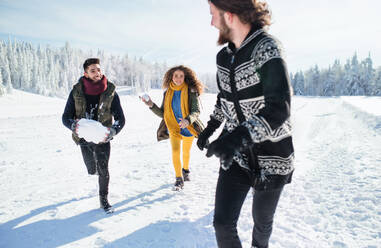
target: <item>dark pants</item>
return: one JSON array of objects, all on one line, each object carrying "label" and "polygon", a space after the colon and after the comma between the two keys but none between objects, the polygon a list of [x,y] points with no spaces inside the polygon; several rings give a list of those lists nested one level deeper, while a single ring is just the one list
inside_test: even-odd
[{"label": "dark pants", "polygon": [[[217,242],[219,248],[241,248],[242,246],[237,231],[237,223],[241,209],[247,194],[251,187],[250,181],[248,176],[237,164],[233,164],[229,170],[220,169],[220,172],[217,184],[215,203],[214,222],[213,220]],[[252,236],[252,245],[262,248],[267,248],[272,229],[273,219],[279,198],[281,194],[283,187],[272,190],[260,191],[256,190],[253,197],[252,214],[254,222],[254,226]]]},{"label": "dark pants", "polygon": [[83,158],[89,174],[94,175],[98,172],[99,178],[98,177],[99,185],[99,195],[103,196],[108,194],[109,177],[108,164],[110,153],[110,142],[102,144],[92,144],[80,145]]}]

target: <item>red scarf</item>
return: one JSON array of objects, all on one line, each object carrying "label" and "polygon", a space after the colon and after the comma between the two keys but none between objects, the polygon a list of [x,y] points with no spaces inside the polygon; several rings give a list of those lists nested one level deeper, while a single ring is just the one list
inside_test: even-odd
[{"label": "red scarf", "polygon": [[102,79],[96,82],[93,81],[85,77],[82,77],[82,79],[84,86],[84,90],[85,94],[90,95],[98,95],[104,92],[107,88],[107,80],[106,76],[103,75]]}]

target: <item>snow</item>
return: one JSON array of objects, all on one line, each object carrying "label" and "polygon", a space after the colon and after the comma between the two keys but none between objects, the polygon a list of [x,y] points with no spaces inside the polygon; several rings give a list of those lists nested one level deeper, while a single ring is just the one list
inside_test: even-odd
[{"label": "snow", "polygon": [[[108,216],[99,209],[97,177],[87,175],[79,148],[72,141],[70,132],[60,121],[66,100],[44,97],[14,90],[12,94],[0,97],[0,247],[14,248],[67,247],[127,247],[138,248],[203,247],[207,248],[216,247],[214,232],[212,224],[215,188],[219,167],[217,158],[208,158],[194,146],[191,152],[191,182],[186,182],[183,192],[172,192],[171,187],[174,182],[174,172],[170,157],[170,146],[168,141],[156,142],[156,130],[160,121],[137,96],[121,95],[121,101],[126,117],[126,127],[112,140],[110,164],[110,202],[117,210]],[[330,98],[308,97],[294,97],[292,105],[296,156],[296,169],[292,183],[285,187],[277,210],[270,244],[271,248],[340,247],[381,247],[381,188],[380,184],[381,170],[381,122],[380,117],[381,99],[376,97],[336,97]],[[251,192],[245,201],[238,224],[239,234],[244,247],[250,247],[252,226],[251,209]],[[215,103],[215,94],[204,94],[202,98],[202,120],[206,123]],[[161,104],[162,93],[158,89],[148,92],[154,102]]]},{"label": "snow", "polygon": [[56,115],[58,111],[57,106],[61,106],[59,105],[62,104],[62,99],[43,96],[13,89],[11,94],[7,94],[6,96],[0,97],[0,114],[2,119],[7,118],[35,117],[41,115]]},{"label": "snow", "polygon": [[[77,131],[78,135],[80,138],[84,138],[87,142],[94,142],[92,143],[98,144],[105,141],[106,138],[110,131],[109,131],[107,127],[103,126],[100,122],[83,118],[78,121],[77,126]],[[100,109],[102,106],[101,104]]]},{"label": "snow", "polygon": [[150,96],[146,93],[145,93],[140,97],[146,102],[150,100]]},{"label": "snow", "polygon": [[381,108],[380,104],[381,100],[381,97],[358,96],[342,96],[341,99],[354,107],[359,108],[360,110],[375,116],[381,116]]}]

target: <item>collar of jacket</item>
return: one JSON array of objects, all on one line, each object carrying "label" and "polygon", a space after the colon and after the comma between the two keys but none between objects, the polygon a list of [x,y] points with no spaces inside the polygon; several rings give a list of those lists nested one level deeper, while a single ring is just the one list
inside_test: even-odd
[{"label": "collar of jacket", "polygon": [[263,32],[265,32],[265,29],[261,28],[256,28],[252,27],[250,31],[244,40],[239,48],[237,50],[233,42],[229,42],[227,48],[227,52],[230,54],[235,53],[237,52],[248,44],[252,40],[256,37]]}]

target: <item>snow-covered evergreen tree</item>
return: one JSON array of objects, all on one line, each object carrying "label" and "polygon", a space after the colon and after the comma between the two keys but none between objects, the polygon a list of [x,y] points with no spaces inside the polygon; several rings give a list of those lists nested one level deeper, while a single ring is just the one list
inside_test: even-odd
[{"label": "snow-covered evergreen tree", "polygon": [[381,67],[377,69],[375,73],[374,85],[372,91],[373,95],[380,96],[381,96]]},{"label": "snow-covered evergreen tree", "polygon": [[4,86],[3,85],[2,78],[2,74],[0,69],[0,96],[4,95],[6,92],[6,90]]},{"label": "snow-covered evergreen tree", "polygon": [[319,85],[320,81],[320,73],[319,69],[317,65],[314,66],[314,67],[310,69],[305,72],[305,82],[306,90],[305,94],[308,95],[319,95],[319,93],[321,90],[321,85]]},{"label": "snow-covered evergreen tree", "polygon": [[215,93],[218,91],[216,79],[216,75],[212,73],[203,73],[199,75],[198,75],[200,80],[205,86],[205,92],[214,93]]},{"label": "snow-covered evergreen tree", "polygon": [[8,53],[7,45],[3,42],[1,42],[0,45],[0,69],[2,76],[2,82],[3,86],[5,89],[5,93],[7,93],[11,92],[12,88],[12,83],[10,70],[9,66]]},{"label": "snow-covered evergreen tree", "polygon": [[99,57],[105,74],[109,80],[118,85],[124,85],[133,87],[137,90],[147,90],[152,87],[160,85],[165,72],[168,67],[164,64],[146,62],[142,58],[131,60],[127,55],[123,56],[108,54],[100,50],[95,53],[78,49],[73,49],[67,41],[63,48],[52,48],[48,46],[44,47],[40,45],[36,47],[29,43],[9,39],[8,42],[0,41],[0,74],[3,92],[9,92],[12,88],[19,89],[46,95],[64,97],[66,96],[73,86],[83,74],[83,63],[87,58],[94,57]]},{"label": "snow-covered evergreen tree", "polygon": [[362,61],[360,65],[360,85],[363,89],[363,95],[374,95],[373,90],[375,86],[375,71],[373,68],[373,63],[369,54],[367,58]]},{"label": "snow-covered evergreen tree", "polygon": [[[168,68],[165,62],[161,64],[157,62],[150,63],[138,57],[131,58],[126,54],[122,56],[105,53],[102,49],[95,52],[72,48],[68,42],[61,48],[44,47],[40,45],[36,47],[29,43],[8,39],[8,41],[0,41],[0,90],[3,94],[11,92],[12,88],[19,89],[46,95],[65,97],[74,85],[83,74],[83,63],[87,58],[94,57],[100,58],[104,72],[108,79],[117,85],[131,87],[135,92],[147,90],[151,88],[161,88],[163,77]],[[343,65],[336,59],[333,64],[326,69],[315,66],[305,71],[300,71],[290,75],[291,82],[296,95],[326,96],[351,95],[381,95],[381,68],[374,68],[370,55],[360,62],[356,53]],[[206,92],[217,93],[216,73],[204,73],[197,75],[206,86]]]},{"label": "snow-covered evergreen tree", "polygon": [[334,96],[335,94],[335,76],[334,71],[330,68],[327,69],[329,70],[324,70],[322,78],[322,86],[323,84],[321,95],[326,96]]},{"label": "snow-covered evergreen tree", "polygon": [[[292,84],[295,94],[298,94],[314,96],[328,96],[351,95],[381,95],[381,72],[381,68],[375,69],[373,67],[373,63],[370,55],[362,61],[359,61],[356,52],[352,58],[347,60],[343,67],[339,60],[335,60],[332,66],[329,66],[328,69],[320,69],[316,66],[309,69],[304,72],[299,72],[294,74],[290,74]],[[304,91],[302,85],[302,81],[304,81]]]},{"label": "snow-covered evergreen tree", "polygon": [[292,85],[294,92],[295,95],[304,95],[305,93],[305,83],[303,71],[302,73],[301,71],[294,74],[295,75],[290,75],[290,80],[291,78]]},{"label": "snow-covered evergreen tree", "polygon": [[360,65],[356,53],[352,58],[351,60],[347,60],[347,62],[345,66],[345,76],[347,88],[347,94],[350,95],[358,95],[363,94],[363,90],[361,86],[360,77]]}]

